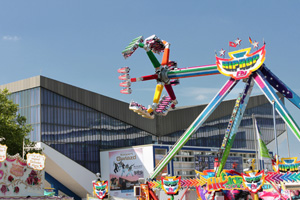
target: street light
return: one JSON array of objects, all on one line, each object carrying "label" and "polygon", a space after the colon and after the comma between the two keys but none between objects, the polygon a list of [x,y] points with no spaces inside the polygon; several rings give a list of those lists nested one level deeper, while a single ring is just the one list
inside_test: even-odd
[{"label": "street light", "polygon": [[99,172],[95,174],[97,178],[97,181],[101,181],[101,174]]}]

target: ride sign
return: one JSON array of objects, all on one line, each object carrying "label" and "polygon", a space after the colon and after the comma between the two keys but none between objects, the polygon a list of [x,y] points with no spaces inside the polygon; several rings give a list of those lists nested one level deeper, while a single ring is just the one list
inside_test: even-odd
[{"label": "ride sign", "polygon": [[278,163],[278,167],[280,172],[285,173],[289,171],[292,172],[298,172],[299,170],[300,165],[300,161],[297,161],[297,157],[291,157],[289,158],[281,158],[281,162]]},{"label": "ride sign", "polygon": [[2,162],[6,160],[7,146],[5,145],[0,145],[0,162]]},{"label": "ride sign", "polygon": [[251,73],[255,71],[264,63],[265,57],[265,45],[258,50],[250,54],[250,52],[251,48],[242,49],[237,51],[230,52],[227,54],[231,57],[229,59],[217,57],[216,55],[216,60],[217,67],[220,73],[224,75],[229,76],[237,80],[242,79],[249,77]]},{"label": "ride sign", "polygon": [[35,170],[43,170],[45,166],[45,159],[46,159],[45,155],[40,154],[36,153],[28,153],[27,156],[27,165],[31,167]]}]

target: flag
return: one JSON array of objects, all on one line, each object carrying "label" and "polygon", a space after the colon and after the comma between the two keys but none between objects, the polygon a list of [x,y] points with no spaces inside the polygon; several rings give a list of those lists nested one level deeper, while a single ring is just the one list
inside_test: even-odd
[{"label": "flag", "polygon": [[249,41],[251,45],[253,43],[251,38],[249,36]]},{"label": "flag", "polygon": [[261,133],[258,126],[256,119],[255,120],[255,125],[257,138],[259,149],[258,148],[259,152],[259,159],[262,160],[268,161],[271,162],[271,158],[272,159],[266,146],[266,145],[261,138]]},{"label": "flag", "polygon": [[229,44],[229,46],[234,47],[238,46],[237,45],[236,43],[230,41]]}]

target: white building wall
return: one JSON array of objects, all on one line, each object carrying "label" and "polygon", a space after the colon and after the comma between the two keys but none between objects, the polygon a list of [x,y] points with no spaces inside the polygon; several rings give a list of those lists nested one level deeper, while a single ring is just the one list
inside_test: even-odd
[{"label": "white building wall", "polygon": [[[109,151],[103,151],[105,152],[100,152],[100,161],[101,179],[104,180],[109,180]],[[110,185],[110,182],[109,183]]]},{"label": "white building wall", "polygon": [[143,152],[144,156],[143,158],[144,162],[144,178],[148,178],[150,177],[150,173],[153,171],[154,167],[154,162],[153,158],[154,160],[153,150],[153,146],[151,145],[152,146],[147,146],[143,148]]},{"label": "white building wall", "polygon": [[62,184],[68,188],[77,195],[82,198],[85,198],[87,194],[93,194],[93,188],[92,181],[96,179],[95,174],[85,168],[67,157],[62,154],[51,147],[41,142],[41,147],[43,148],[43,152],[46,156],[45,171],[53,177]]}]

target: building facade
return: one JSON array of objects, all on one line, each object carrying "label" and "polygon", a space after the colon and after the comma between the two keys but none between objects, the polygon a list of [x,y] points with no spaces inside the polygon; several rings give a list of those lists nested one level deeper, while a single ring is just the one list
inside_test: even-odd
[{"label": "building facade", "polygon": [[[100,171],[100,151],[120,147],[127,147],[148,144],[165,144],[170,145],[174,144],[177,140],[205,107],[206,105],[183,107],[170,111],[166,117],[157,117],[153,120],[143,118],[128,109],[128,103],[123,102],[67,84],[41,76],[37,76],[31,78],[0,86],[0,89],[7,88],[11,94],[10,98],[19,105],[19,113],[27,118],[27,123],[32,124],[33,130],[30,134],[31,141],[41,141],[57,150],[71,159],[95,173]],[[232,148],[244,150],[253,150],[255,146],[252,118],[253,113],[257,120],[263,135],[263,140],[267,143],[274,139],[273,128],[273,120],[272,107],[264,96],[255,96],[250,99]],[[212,147],[216,148],[220,147],[236,100],[224,101],[191,138],[185,146]],[[277,134],[280,135],[286,131],[286,127],[279,115],[276,115],[276,122]]]}]

